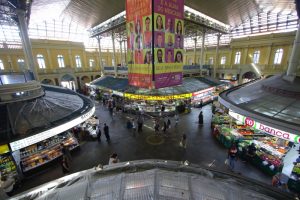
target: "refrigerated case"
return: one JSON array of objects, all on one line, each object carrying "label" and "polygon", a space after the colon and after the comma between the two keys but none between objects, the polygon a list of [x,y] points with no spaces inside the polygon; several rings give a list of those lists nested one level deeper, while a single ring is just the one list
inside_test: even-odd
[{"label": "refrigerated case", "polygon": [[17,170],[15,162],[12,156],[9,148],[7,144],[0,146],[0,170],[1,174],[17,174]]},{"label": "refrigerated case", "polygon": [[72,150],[79,146],[77,139],[75,138],[71,132],[64,132],[60,134],[59,134],[47,139],[35,144],[26,147],[22,149],[20,149],[20,158],[21,168],[23,172],[24,173],[37,168],[46,164],[56,159],[62,155],[61,148],[61,144],[62,144],[70,149],[68,150]]}]

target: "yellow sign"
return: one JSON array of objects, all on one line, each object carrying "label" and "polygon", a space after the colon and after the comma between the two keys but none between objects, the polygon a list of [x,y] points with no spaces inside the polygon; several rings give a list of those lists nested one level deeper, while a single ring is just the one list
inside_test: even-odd
[{"label": "yellow sign", "polygon": [[148,101],[155,100],[153,101],[158,100],[167,100],[184,99],[190,98],[192,97],[192,93],[181,94],[177,95],[171,95],[167,96],[163,95],[161,96],[139,95],[126,93],[123,95],[127,98],[137,100],[150,100]]},{"label": "yellow sign", "polygon": [[1,145],[0,148],[0,154],[4,154],[10,151],[9,148],[9,147],[6,143],[5,145]]}]

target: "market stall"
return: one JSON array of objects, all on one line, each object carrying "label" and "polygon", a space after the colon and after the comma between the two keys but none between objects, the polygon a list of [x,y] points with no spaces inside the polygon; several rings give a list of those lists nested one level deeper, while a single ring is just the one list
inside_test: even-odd
[{"label": "market stall", "polygon": [[211,87],[209,88],[195,92],[192,93],[192,96],[191,101],[193,106],[196,107],[200,106],[201,104],[203,105],[207,104],[211,102],[215,99],[215,94],[214,96],[215,91],[215,87]]},{"label": "market stall", "polygon": [[[279,172],[285,172],[290,178],[289,185],[294,188],[299,188],[300,178],[299,167],[300,165],[296,161],[291,168],[289,173],[282,169],[293,161],[286,161],[288,155],[293,145],[299,143],[299,136],[278,130],[255,121],[248,117],[229,111],[229,114],[223,113],[224,114],[216,113],[213,117],[212,124],[213,130],[213,134],[227,149],[234,143],[238,145],[238,152],[241,158],[248,161],[269,175],[274,175]],[[251,143],[255,148],[255,153],[253,157],[249,158],[248,150]]]},{"label": "market stall", "polygon": [[3,174],[9,174],[16,175],[17,173],[17,171],[16,164],[11,154],[11,152],[8,145],[6,144],[0,146],[0,173]]}]

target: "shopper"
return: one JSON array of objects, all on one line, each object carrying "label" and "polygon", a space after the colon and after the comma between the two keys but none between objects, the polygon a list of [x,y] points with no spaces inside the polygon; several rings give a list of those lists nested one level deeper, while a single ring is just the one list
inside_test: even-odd
[{"label": "shopper", "polygon": [[235,162],[237,159],[237,148],[235,144],[231,144],[233,145],[229,148],[228,153],[228,157],[227,157],[229,160],[229,166],[231,171],[233,171],[234,170]]},{"label": "shopper", "polygon": [[167,128],[171,128],[171,122],[169,118],[168,117],[167,124]]},{"label": "shopper", "polygon": [[253,160],[253,159],[256,154],[256,148],[254,143],[250,143],[252,144],[248,146],[247,153],[247,160],[249,161]]},{"label": "shopper", "polygon": [[159,129],[160,125],[159,124],[159,120],[157,119],[155,119],[154,127],[156,135],[157,134],[159,134]]},{"label": "shopper", "polygon": [[68,159],[66,155],[63,155],[61,163],[62,168],[62,172],[65,174],[69,173],[70,171],[70,162],[69,164]]},{"label": "shopper", "polygon": [[104,125],[104,132],[106,139],[107,142],[111,142],[110,141],[109,128],[105,122]]},{"label": "shopper", "polygon": [[198,121],[199,125],[203,125],[203,112],[201,111],[198,116]]},{"label": "shopper", "polygon": [[61,144],[61,150],[63,155],[65,155],[68,160],[68,162],[71,162],[72,159],[71,154],[68,147],[62,143]]},{"label": "shopper", "polygon": [[141,113],[138,117],[137,124],[138,122],[138,132],[142,132],[143,130],[142,131],[144,120],[143,116]]},{"label": "shopper", "polygon": [[174,117],[175,119],[175,126],[177,126],[179,121],[179,117],[177,113],[176,113]]},{"label": "shopper", "polygon": [[3,175],[1,178],[1,187],[7,195],[8,197],[13,196],[13,193],[15,189],[16,182],[14,178],[12,176],[8,175]]},{"label": "shopper", "polygon": [[97,127],[96,130],[97,138],[98,142],[101,142],[101,131],[100,127]]},{"label": "shopper", "polygon": [[108,162],[109,165],[114,164],[119,162],[118,156],[117,153],[113,153],[110,157],[109,160],[109,164]]},{"label": "shopper", "polygon": [[165,120],[163,122],[162,132],[163,130],[164,134],[166,134],[167,126],[167,124]]},{"label": "shopper", "polygon": [[183,134],[180,142],[180,146],[184,148],[185,149],[186,149],[187,143],[187,138],[186,134]]},{"label": "shopper", "polygon": [[134,117],[131,122],[132,124],[132,128],[133,136],[135,136],[136,129],[136,125]]}]

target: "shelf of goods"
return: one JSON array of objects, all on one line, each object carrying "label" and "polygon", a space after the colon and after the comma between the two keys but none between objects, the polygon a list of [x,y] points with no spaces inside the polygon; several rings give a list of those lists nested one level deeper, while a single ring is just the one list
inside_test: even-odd
[{"label": "shelf of goods", "polygon": [[263,137],[259,138],[256,138],[256,140],[244,140],[238,143],[238,147],[239,151],[241,157],[245,157],[243,149],[247,149],[250,144],[254,143],[257,148],[256,153],[256,155],[251,159],[250,160],[251,163],[258,167],[264,172],[269,175],[274,175],[282,170],[283,164],[283,158],[289,149],[289,147],[283,147],[276,144],[278,138],[272,137]]},{"label": "shelf of goods", "polygon": [[293,190],[299,193],[300,193],[300,162],[295,162],[294,165],[292,172],[292,173],[288,182],[288,187]]},{"label": "shelf of goods", "polygon": [[0,157],[0,170],[1,174],[17,174],[16,167],[16,166],[10,153],[4,153],[6,154],[1,154]]},{"label": "shelf of goods", "polygon": [[20,150],[21,158],[21,164],[23,172],[27,172],[28,171],[36,168],[50,162],[54,160],[62,155],[61,150],[60,144],[63,144],[69,148],[69,150],[73,150],[75,148],[79,146],[78,141],[71,135],[73,134],[66,132],[68,133],[63,133],[43,141]]},{"label": "shelf of goods", "polygon": [[213,117],[212,120],[212,127],[213,129],[214,125],[229,124],[230,122],[230,116],[228,115],[221,115],[216,113]]}]

